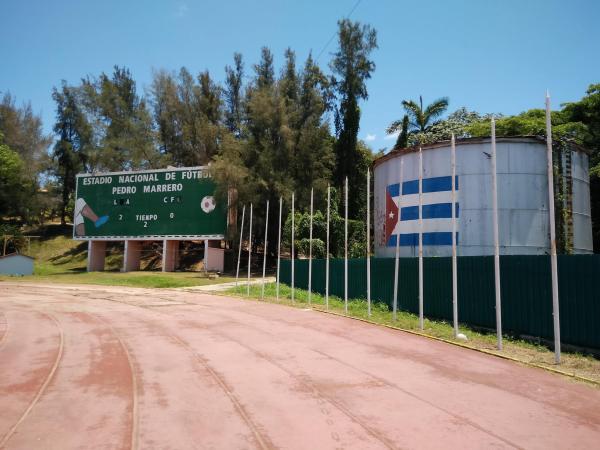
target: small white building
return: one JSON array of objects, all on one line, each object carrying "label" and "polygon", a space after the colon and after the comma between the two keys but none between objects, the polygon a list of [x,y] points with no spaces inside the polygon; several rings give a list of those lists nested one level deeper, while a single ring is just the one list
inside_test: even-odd
[{"label": "small white building", "polygon": [[15,253],[3,256],[0,256],[0,274],[5,275],[33,275],[34,261],[32,257],[16,253]]}]

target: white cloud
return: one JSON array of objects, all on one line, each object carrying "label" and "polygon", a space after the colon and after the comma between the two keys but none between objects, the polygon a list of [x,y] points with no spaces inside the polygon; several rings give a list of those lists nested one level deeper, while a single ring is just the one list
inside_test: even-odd
[{"label": "white cloud", "polygon": [[391,134],[386,135],[384,139],[387,140],[397,139],[400,133],[399,131],[398,131]]},{"label": "white cloud", "polygon": [[365,141],[370,142],[370,141],[374,141],[376,139],[376,135],[374,134],[367,134],[365,138]]}]

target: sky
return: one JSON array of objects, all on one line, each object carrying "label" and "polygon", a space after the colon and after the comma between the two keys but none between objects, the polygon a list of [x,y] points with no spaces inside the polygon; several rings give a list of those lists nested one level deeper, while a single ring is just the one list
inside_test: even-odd
[{"label": "sky", "polygon": [[328,63],[337,45],[335,35],[338,20],[347,17],[376,28],[379,48],[371,55],[377,67],[367,85],[369,98],[361,104],[362,116],[359,135],[375,151],[393,146],[394,138],[385,134],[386,126],[403,116],[401,100],[423,98],[425,104],[443,96],[450,97],[449,112],[463,106],[482,113],[516,114],[527,109],[543,107],[546,88],[550,91],[553,107],[582,98],[589,84],[600,82],[600,0],[431,0],[427,1],[357,0],[248,1],[110,0],[95,1],[77,0],[0,0],[3,19],[0,28],[0,93],[11,92],[19,103],[31,102],[33,109],[42,116],[45,131],[51,133],[56,110],[51,97],[52,88],[64,80],[75,85],[82,77],[110,73],[114,65],[129,67],[142,95],[150,84],[153,69],[177,70],[184,65],[194,74],[207,69],[216,80],[223,80],[225,65],[232,64],[233,52],[243,53],[248,75],[259,58],[261,46],[268,46],[274,54],[277,71],[281,68],[284,50],[290,46],[296,53],[299,67],[311,51],[321,66],[329,72]]}]

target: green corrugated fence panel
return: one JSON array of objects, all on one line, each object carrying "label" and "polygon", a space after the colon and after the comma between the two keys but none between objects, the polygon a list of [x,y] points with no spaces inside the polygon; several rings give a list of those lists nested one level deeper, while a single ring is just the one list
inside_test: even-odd
[{"label": "green corrugated fence panel", "polygon": [[[509,332],[540,337],[547,339],[553,339],[550,257],[542,255],[513,255],[501,257],[501,277],[502,307],[503,329]],[[495,296],[492,301],[495,303]],[[495,328],[495,318],[493,322]]]},{"label": "green corrugated fence panel", "polygon": [[458,295],[458,309],[459,321],[476,326],[491,328],[495,328],[495,304],[494,281],[494,262],[493,257],[485,256],[477,257],[459,257],[457,263]]},{"label": "green corrugated fence panel", "polygon": [[600,280],[600,255],[560,255],[558,259],[559,287],[561,330],[561,340],[578,345],[596,348],[600,348],[600,290],[597,285]]},{"label": "green corrugated fence panel", "polygon": [[[546,255],[512,255],[500,257],[503,332],[553,339],[552,301],[551,288],[550,257]],[[600,274],[600,255],[560,255],[558,259],[561,330],[561,342],[592,348],[600,348],[600,290],[596,288]],[[459,322],[495,330],[494,262],[492,256],[458,257],[458,300]],[[424,313],[426,317],[452,321],[452,275],[451,258],[424,258]],[[399,293],[398,306],[400,310],[418,313],[418,258],[401,258],[399,266]],[[385,303],[391,308],[393,301],[394,258],[371,258],[371,300]],[[348,260],[348,298],[366,298],[366,258]],[[330,259],[330,295],[344,298],[344,259]],[[313,292],[325,293],[325,260],[313,260],[312,287]],[[295,260],[295,286],[304,289],[308,288],[308,260]],[[291,260],[282,260],[280,278],[282,283],[291,284]]]}]

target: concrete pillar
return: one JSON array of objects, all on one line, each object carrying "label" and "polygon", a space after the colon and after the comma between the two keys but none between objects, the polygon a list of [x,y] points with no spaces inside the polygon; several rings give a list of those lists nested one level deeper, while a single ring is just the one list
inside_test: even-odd
[{"label": "concrete pillar", "polygon": [[209,270],[208,267],[208,248],[209,242],[208,240],[204,240],[204,261],[203,259],[204,265],[204,269],[205,271]]},{"label": "concrete pillar", "polygon": [[179,241],[175,240],[168,240],[164,239],[163,242],[163,248],[162,271],[165,272],[170,272],[174,271],[177,265],[178,259],[178,253]]},{"label": "concrete pillar", "polygon": [[88,272],[97,271],[102,271],[104,270],[107,241],[98,241],[88,240],[88,251],[87,270]]},{"label": "concrete pillar", "polygon": [[204,259],[205,269],[211,271],[215,271],[224,272],[224,256],[225,250],[220,248],[221,241],[216,240],[205,240],[205,255]]},{"label": "concrete pillar", "polygon": [[136,271],[140,270],[140,262],[141,256],[142,242],[133,240],[126,240],[124,248],[124,260],[123,265],[122,272]]},{"label": "concrete pillar", "polygon": [[180,265],[180,244],[179,246],[180,241],[173,241],[175,245],[174,246],[174,270],[175,270],[179,269]]}]

